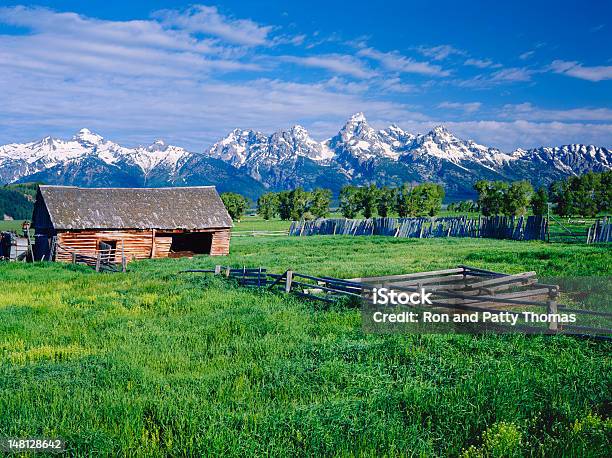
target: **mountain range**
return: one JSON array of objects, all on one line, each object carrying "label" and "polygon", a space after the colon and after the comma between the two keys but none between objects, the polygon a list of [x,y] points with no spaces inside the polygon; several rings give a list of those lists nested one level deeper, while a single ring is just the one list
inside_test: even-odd
[{"label": "mountain range", "polygon": [[70,140],[46,137],[38,141],[0,146],[0,184],[37,181],[52,184],[117,187],[216,185],[220,192],[235,191],[253,199],[267,190],[280,190],[302,186],[307,189],[324,186],[336,193],[346,184],[359,185],[373,183],[395,185],[405,182],[418,183],[429,181],[444,184],[448,198],[455,199],[474,196],[473,183],[479,179],[506,180],[527,179],[537,186],[547,184],[554,180],[591,171],[612,170],[612,156],[609,148],[579,144],[516,150],[510,153],[458,138],[441,125],[425,134],[412,134],[395,125],[376,131],[368,123],[362,112],[351,117],[335,136],[321,142],[312,139],[307,130],[298,125],[268,135],[252,130],[235,129],[204,152],[192,152],[157,140],[152,145],[128,148],[108,140],[86,129],[82,129]]}]

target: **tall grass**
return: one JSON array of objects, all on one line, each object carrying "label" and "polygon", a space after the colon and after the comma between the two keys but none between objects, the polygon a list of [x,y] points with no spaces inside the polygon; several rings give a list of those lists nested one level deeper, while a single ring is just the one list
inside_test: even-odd
[{"label": "tall grass", "polygon": [[604,248],[483,240],[399,240],[383,237],[234,238],[230,257],[145,261],[131,264],[128,274],[98,274],[81,266],[8,263],[0,265],[0,436],[41,436],[65,438],[70,454],[123,456],[262,455],[361,455],[372,456],[441,455],[494,456],[526,455],[607,456],[612,428],[609,416],[611,377],[610,344],[563,337],[528,336],[449,336],[367,335],[362,332],[359,312],[351,309],[323,309],[286,295],[236,288],[219,279],[176,272],[184,268],[220,264],[266,266],[278,272],[290,266],[299,271],[346,277],[414,271],[466,263],[510,272],[533,269],[544,275],[611,273],[610,252]]}]

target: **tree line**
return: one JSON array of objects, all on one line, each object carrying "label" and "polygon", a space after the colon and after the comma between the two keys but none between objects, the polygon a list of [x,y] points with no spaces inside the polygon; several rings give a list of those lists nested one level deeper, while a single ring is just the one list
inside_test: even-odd
[{"label": "tree line", "polygon": [[597,173],[589,172],[580,176],[573,176],[565,180],[554,182],[550,187],[550,199],[555,205],[555,213],[561,216],[573,216],[592,217],[602,213],[609,213],[612,209],[612,171],[605,171],[607,172]]},{"label": "tree line", "polygon": [[[300,187],[295,189],[278,192],[269,192],[260,196],[257,201],[257,213],[267,220],[279,217],[284,220],[292,220],[322,218],[329,215],[332,192],[327,189],[318,188],[308,192]],[[249,200],[240,194],[229,192],[219,195],[232,219],[236,221],[241,219],[251,204]]]},{"label": "tree line", "polygon": [[526,214],[529,210],[535,215],[547,215],[549,201],[552,205],[552,211],[561,216],[575,216],[592,217],[602,213],[610,212],[612,208],[612,170],[600,173],[589,172],[580,176],[573,176],[566,179],[553,182],[548,188],[541,186],[536,191],[528,181],[518,181],[510,183],[501,181],[490,181],[482,180],[475,183],[474,188],[478,193],[477,210],[486,216],[495,215],[506,215],[510,216]]},{"label": "tree line", "polygon": [[345,218],[354,218],[361,213],[366,219],[375,216],[386,217],[393,214],[402,217],[434,216],[440,212],[444,195],[444,190],[442,186],[434,183],[426,183],[414,186],[406,183],[399,187],[391,188],[386,186],[378,187],[374,184],[362,187],[348,186],[343,187],[340,193],[339,204],[339,210]]},{"label": "tree line", "polygon": [[[561,216],[594,216],[612,211],[612,171],[597,173],[591,172],[554,182],[548,188],[543,186],[536,189],[527,181],[506,182],[481,180],[475,183],[474,188],[478,194],[477,201],[468,200],[449,204],[447,210],[458,212],[481,212],[484,216],[499,215],[513,216],[526,214],[545,215],[551,202],[554,212]],[[409,217],[434,216],[440,212],[444,195],[444,187],[433,183],[414,185],[406,183],[399,187],[377,186],[373,184],[366,186],[346,186],[341,189],[339,197],[339,211],[346,218],[385,216]],[[329,215],[332,193],[329,189],[317,188],[310,192],[300,188],[278,192],[267,192],[257,199],[257,213],[266,220],[278,217],[284,220],[293,220],[323,218]],[[221,197],[232,219],[239,220],[250,206],[249,200],[237,193],[222,193]]]},{"label": "tree line", "polygon": [[[402,217],[431,216],[438,214],[441,209],[444,192],[442,186],[430,182],[418,185],[405,184],[396,188],[392,188],[385,186],[379,187],[373,184],[366,186],[346,186],[341,189],[339,197],[339,211],[345,218],[355,218],[360,215],[366,218],[377,216],[383,217],[394,215]],[[260,196],[257,201],[257,213],[263,218],[267,220],[279,217],[284,220],[294,220],[324,218],[330,214],[330,206],[332,198],[331,189],[317,188],[309,192],[298,186],[298,188],[279,192],[269,192]],[[239,220],[249,207],[249,201],[241,195],[234,193],[222,193],[221,197],[232,219]]]},{"label": "tree line", "polygon": [[[440,185],[426,183],[421,185],[413,186],[406,184],[398,188],[380,187],[373,184],[366,186],[346,186],[341,189],[339,197],[339,211],[345,218],[354,218],[360,215],[366,218],[377,216],[385,217],[394,214],[401,216],[409,216],[434,215],[440,212],[444,191]],[[263,195],[257,201],[258,214],[265,219],[270,219],[277,216],[286,220],[312,219],[325,217],[329,215],[332,194],[330,190],[319,188],[307,193],[301,187],[290,191],[270,192]]]}]

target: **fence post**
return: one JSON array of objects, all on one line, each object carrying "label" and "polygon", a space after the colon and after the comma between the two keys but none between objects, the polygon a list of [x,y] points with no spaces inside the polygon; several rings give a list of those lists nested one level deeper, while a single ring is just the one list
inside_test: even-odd
[{"label": "fence post", "polygon": [[[556,293],[552,291],[549,294],[549,298],[547,302],[547,314],[557,314],[558,310],[557,303],[555,299],[556,297]],[[559,328],[556,318],[553,318],[549,323],[549,331],[557,332]]]},{"label": "fence post", "polygon": [[96,265],[95,269],[97,273],[98,272],[100,271],[101,259],[101,254],[102,253],[98,252],[96,258]]},{"label": "fence post", "polygon": [[286,273],[286,279],[285,288],[285,292],[288,293],[291,291],[292,283],[293,271],[289,270]]},{"label": "fence post", "polygon": [[228,266],[226,269],[225,274],[225,276],[229,278],[231,273],[231,267]]},{"label": "fence post", "polygon": [[127,259],[123,254],[122,257],[122,272],[125,273],[126,271],[127,263]]},{"label": "fence post", "polygon": [[77,257],[76,252],[72,252],[72,264],[76,264],[76,259]]},{"label": "fence post", "polygon": [[55,257],[56,245],[56,236],[53,236],[52,238],[50,251],[49,260],[49,261],[53,261]]},{"label": "fence post", "polygon": [[221,272],[221,265],[217,265],[215,266],[214,275],[219,275]]}]

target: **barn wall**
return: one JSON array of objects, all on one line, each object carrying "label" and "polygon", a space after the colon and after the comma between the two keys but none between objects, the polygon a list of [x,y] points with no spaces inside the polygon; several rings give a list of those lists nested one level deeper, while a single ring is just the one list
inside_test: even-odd
[{"label": "barn wall", "polygon": [[[84,254],[95,255],[98,249],[99,241],[116,241],[116,261],[120,261],[122,253],[129,259],[133,257],[140,259],[149,258],[151,255],[152,241],[152,230],[147,230],[139,231],[126,230],[122,231],[83,231],[61,232],[57,234],[57,243],[66,250],[73,251]],[[61,249],[57,249],[56,261],[71,262],[71,254]]]},{"label": "barn wall", "polygon": [[[72,251],[93,256],[97,253],[100,241],[116,241],[116,262],[120,261],[123,253],[129,260],[133,258],[142,259],[153,257],[158,258],[168,257],[172,241],[172,237],[166,232],[161,235],[157,235],[154,230],[128,230],[84,231],[66,231],[57,233],[57,244],[67,250],[57,249],[56,261],[71,262],[71,254],[67,251]],[[202,230],[196,232],[212,232],[211,255],[229,255],[230,233],[229,228],[220,230]],[[184,232],[178,230],[175,232]]]},{"label": "barn wall", "polygon": [[215,256],[220,255],[228,255],[230,248],[230,229],[224,229],[213,232],[211,251],[211,255]]},{"label": "barn wall", "polygon": [[46,206],[39,189],[37,194],[32,217],[32,227],[34,230],[34,239],[33,254],[35,260],[48,259],[51,255],[52,238],[55,234],[48,210]]}]

